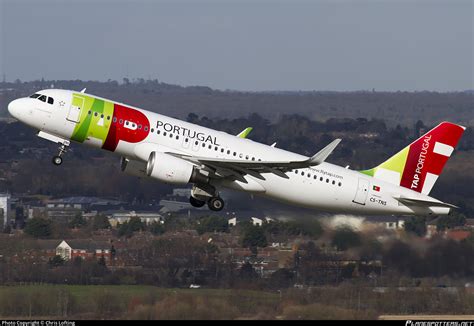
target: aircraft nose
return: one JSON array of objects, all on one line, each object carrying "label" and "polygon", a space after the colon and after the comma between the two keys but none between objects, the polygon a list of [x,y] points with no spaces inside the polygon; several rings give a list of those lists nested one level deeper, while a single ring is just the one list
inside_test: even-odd
[{"label": "aircraft nose", "polygon": [[20,107],[21,105],[21,99],[17,99],[12,101],[8,104],[8,110],[11,116],[12,116],[17,119],[19,118],[19,113],[21,109]]}]

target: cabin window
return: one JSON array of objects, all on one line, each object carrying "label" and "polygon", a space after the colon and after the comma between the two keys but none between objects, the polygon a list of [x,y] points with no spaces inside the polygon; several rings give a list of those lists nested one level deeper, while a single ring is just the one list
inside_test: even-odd
[{"label": "cabin window", "polygon": [[221,153],[224,153],[224,148],[221,148]]},{"label": "cabin window", "polygon": [[338,186],[341,187],[342,183],[340,182],[339,181]]},{"label": "cabin window", "polygon": [[218,147],[216,145],[215,150],[216,151],[218,151]]},{"label": "cabin window", "polygon": [[317,180],[317,176],[315,174],[314,176],[314,180]]},{"label": "cabin window", "polygon": [[323,181],[323,177],[320,177],[320,181]]},{"label": "cabin window", "polygon": [[177,141],[178,139],[179,141],[179,135],[178,135],[175,137]]},{"label": "cabin window", "polygon": [[[113,119],[113,123],[116,123],[117,122],[117,118],[115,116]],[[90,115],[90,110],[89,113]]]},{"label": "cabin window", "polygon": [[230,154],[230,150],[227,150],[227,154]]},{"label": "cabin window", "polygon": [[169,135],[170,138],[173,138],[173,134],[171,132]]},{"label": "cabin window", "polygon": [[198,141],[195,141],[195,145],[198,145]]},{"label": "cabin window", "polygon": [[[97,118],[98,114],[97,111],[96,113],[95,111],[94,116],[96,116]],[[128,125],[128,121],[126,124]]]},{"label": "cabin window", "polygon": [[303,177],[305,173],[302,171],[301,174]]},{"label": "cabin window", "polygon": [[326,183],[329,183],[329,179],[326,179]]},{"label": "cabin window", "polygon": [[[142,125],[140,123],[138,126],[138,129],[142,129]],[[152,127],[151,131],[153,132],[154,129]]]},{"label": "cabin window", "polygon": [[123,119],[120,119],[119,122],[119,124],[123,124]]},{"label": "cabin window", "polygon": [[163,136],[166,136],[167,134],[166,130],[164,133],[163,131]]},{"label": "cabin window", "polygon": [[205,146],[205,143],[202,143],[202,147],[205,148],[206,144]]},{"label": "cabin window", "polygon": [[210,145],[209,144],[208,149],[212,149],[212,145]]},{"label": "cabin window", "polygon": [[104,116],[105,115],[101,114],[101,118],[104,118]]},{"label": "cabin window", "polygon": [[335,185],[335,180],[334,181],[333,179],[332,184]]},{"label": "cabin window", "polygon": [[160,130],[157,130],[157,134],[159,135],[160,134]]},{"label": "cabin window", "polygon": [[189,141],[188,138],[185,138],[185,142],[187,143]]},{"label": "cabin window", "polygon": [[236,156],[238,154],[235,152],[233,152],[233,156]]},{"label": "cabin window", "polygon": [[[154,128],[151,128],[150,132],[151,131],[152,134],[154,132]],[[141,129],[141,127],[140,125],[138,129]]]},{"label": "cabin window", "polygon": [[144,129],[144,131],[148,131],[148,127],[146,126]]},{"label": "cabin window", "polygon": [[311,174],[307,173],[309,174],[307,174],[308,178],[311,178]]},{"label": "cabin window", "polygon": [[243,158],[243,154],[241,152],[239,155],[239,158]]}]

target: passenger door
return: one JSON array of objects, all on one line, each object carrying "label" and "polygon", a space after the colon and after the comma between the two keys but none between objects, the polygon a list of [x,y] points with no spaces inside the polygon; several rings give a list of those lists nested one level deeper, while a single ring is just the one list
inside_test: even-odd
[{"label": "passenger door", "polygon": [[369,181],[363,178],[359,178],[358,182],[358,186],[353,202],[361,205],[365,205],[368,194],[369,186]]},{"label": "passenger door", "polygon": [[77,123],[80,121],[81,111],[84,107],[84,101],[85,101],[84,97],[76,96],[78,95],[73,95],[73,97],[67,118],[69,121]]}]

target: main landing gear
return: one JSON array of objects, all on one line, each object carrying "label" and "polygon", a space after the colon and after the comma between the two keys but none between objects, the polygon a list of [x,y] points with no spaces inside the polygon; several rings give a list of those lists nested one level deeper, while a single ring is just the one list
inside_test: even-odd
[{"label": "main landing gear", "polygon": [[67,145],[66,145],[62,143],[61,144],[59,147],[59,151],[58,155],[54,156],[52,160],[52,163],[57,166],[61,165],[63,161],[62,156],[67,150]]},{"label": "main landing gear", "polygon": [[220,211],[223,209],[224,205],[224,201],[219,197],[212,197],[214,198],[210,198],[207,203],[210,210],[216,211]]},{"label": "main landing gear", "polygon": [[200,185],[195,184],[191,191],[190,202],[192,206],[197,207],[203,207],[207,203],[209,209],[213,211],[221,211],[224,207],[224,202],[218,193],[214,186],[207,184],[198,184]]},{"label": "main landing gear", "polygon": [[[215,211],[220,211],[222,210],[224,206],[224,202],[222,198],[218,197],[212,197],[207,200],[207,204],[210,210]],[[190,196],[190,201],[191,205],[198,208],[203,207],[206,203],[206,201],[200,200]]]}]

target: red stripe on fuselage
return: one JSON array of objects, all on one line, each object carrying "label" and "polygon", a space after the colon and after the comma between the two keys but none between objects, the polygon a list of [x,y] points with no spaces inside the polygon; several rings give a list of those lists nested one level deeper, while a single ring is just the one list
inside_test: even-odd
[{"label": "red stripe on fuselage", "polygon": [[[150,124],[148,118],[141,112],[137,110],[117,104],[114,104],[114,109],[112,122],[106,139],[102,147],[104,149],[111,151],[115,151],[120,140],[121,141],[125,141],[131,143],[137,143],[145,139],[148,135],[150,131]],[[130,123],[134,123],[138,126],[135,130],[125,127],[126,120]]]}]

